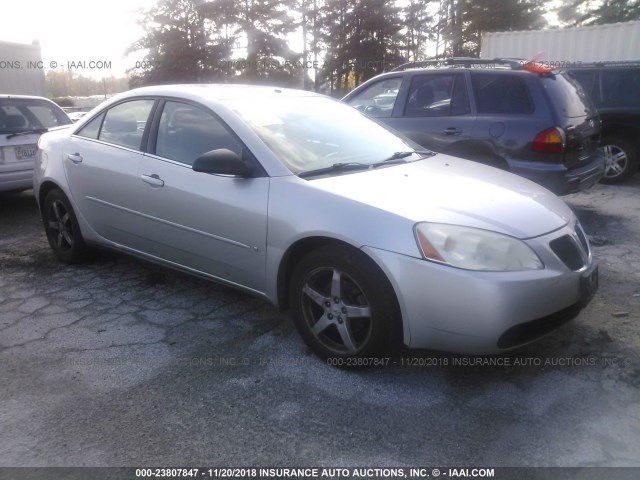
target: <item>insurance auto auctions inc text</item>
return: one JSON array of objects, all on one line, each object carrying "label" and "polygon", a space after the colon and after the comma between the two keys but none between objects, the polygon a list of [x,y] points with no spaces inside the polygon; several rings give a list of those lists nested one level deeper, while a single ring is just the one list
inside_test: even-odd
[{"label": "insurance auto auctions inc text", "polygon": [[441,470],[436,468],[401,468],[267,468],[253,469],[254,477],[275,479],[304,478],[351,479],[360,479],[413,478],[464,477],[483,477],[490,478],[495,477],[495,470],[491,468],[449,468]]}]

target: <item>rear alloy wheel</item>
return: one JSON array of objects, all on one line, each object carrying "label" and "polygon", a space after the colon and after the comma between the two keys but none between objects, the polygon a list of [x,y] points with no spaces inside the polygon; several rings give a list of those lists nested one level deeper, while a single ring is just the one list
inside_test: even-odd
[{"label": "rear alloy wheel", "polygon": [[77,220],[70,203],[62,191],[56,189],[49,192],[45,199],[43,207],[43,218],[46,236],[55,255],[62,262],[71,264],[80,262],[86,258],[89,250],[82,237]]},{"label": "rear alloy wheel", "polygon": [[363,367],[376,364],[373,360],[398,347],[400,322],[396,300],[390,283],[375,264],[361,252],[330,246],[315,250],[302,260],[293,273],[290,292],[296,327],[305,341],[318,356],[325,359],[332,358],[338,360],[332,364],[341,367]]},{"label": "rear alloy wheel", "polygon": [[634,148],[626,139],[617,137],[607,137],[603,139],[600,149],[604,156],[605,160],[605,173],[600,182],[607,184],[615,184],[620,183],[634,174],[638,167],[636,155]]}]

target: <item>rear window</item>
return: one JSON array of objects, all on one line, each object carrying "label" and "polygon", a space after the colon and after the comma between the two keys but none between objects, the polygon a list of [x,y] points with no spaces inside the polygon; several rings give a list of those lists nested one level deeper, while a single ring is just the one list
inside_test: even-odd
[{"label": "rear window", "polygon": [[7,98],[9,99],[0,99],[0,133],[5,134],[15,133],[32,130],[39,130],[72,123],[67,116],[60,108],[55,105],[43,100],[31,99]]},{"label": "rear window", "polygon": [[524,81],[516,75],[508,75],[495,73],[475,72],[472,75],[472,82],[474,93],[476,100],[478,113],[483,114],[532,114],[534,110],[528,88]]},{"label": "rear window", "polygon": [[566,74],[563,73],[559,74],[552,74],[542,77],[542,84],[550,99],[552,106],[556,112],[565,117],[571,118],[578,117],[582,117],[590,114],[590,101],[586,96],[583,90],[576,81],[569,78]]}]

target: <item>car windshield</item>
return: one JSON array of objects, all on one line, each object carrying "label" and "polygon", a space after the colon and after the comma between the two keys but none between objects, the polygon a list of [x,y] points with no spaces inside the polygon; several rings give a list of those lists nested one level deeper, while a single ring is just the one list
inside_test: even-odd
[{"label": "car windshield", "polygon": [[29,131],[41,131],[52,127],[64,125],[72,123],[63,111],[45,100],[31,99],[7,98],[5,99],[0,99],[0,134],[12,134]]},{"label": "car windshield", "polygon": [[[409,152],[415,150],[417,146],[410,141],[395,134],[348,106],[325,97],[284,97],[263,99],[258,102],[254,100],[237,100],[229,101],[230,108],[238,114],[289,169],[297,174],[328,168],[340,164],[360,164],[366,166],[380,163],[391,158],[398,158],[398,152]],[[401,157],[406,161],[417,160],[421,156],[408,153]],[[334,173],[350,171],[348,169],[335,169]]]}]

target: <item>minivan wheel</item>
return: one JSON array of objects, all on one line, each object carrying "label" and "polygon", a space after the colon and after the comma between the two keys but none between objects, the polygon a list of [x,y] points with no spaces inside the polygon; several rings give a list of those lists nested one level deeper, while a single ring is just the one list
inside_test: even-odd
[{"label": "minivan wheel", "polygon": [[61,190],[55,189],[49,192],[45,198],[43,206],[43,219],[46,236],[55,256],[62,262],[70,264],[78,263],[86,259],[89,251],[82,237],[77,220],[69,201]]},{"label": "minivan wheel", "polygon": [[362,252],[334,246],[326,246],[311,252],[294,268],[290,285],[290,296],[295,325],[307,345],[321,358],[334,360],[331,364],[343,368],[372,366],[384,364],[375,360],[386,354],[395,353],[399,343],[399,333],[400,317],[393,289],[381,270]]},{"label": "minivan wheel", "polygon": [[634,174],[638,167],[638,162],[635,150],[632,144],[624,138],[613,136],[603,138],[600,149],[604,156],[605,160],[605,173],[600,182],[607,184],[615,184],[620,183]]}]

